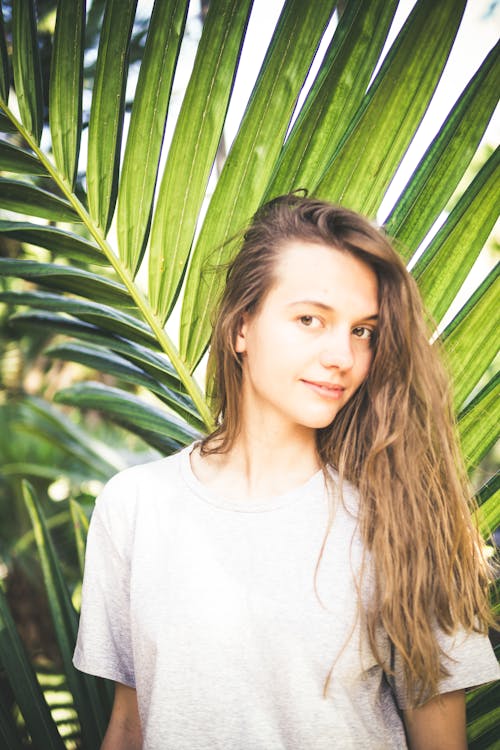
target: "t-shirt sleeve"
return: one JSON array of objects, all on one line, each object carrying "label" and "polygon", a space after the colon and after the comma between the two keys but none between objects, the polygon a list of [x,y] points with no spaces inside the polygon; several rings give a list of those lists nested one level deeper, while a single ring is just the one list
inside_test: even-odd
[{"label": "t-shirt sleeve", "polygon": [[78,635],[73,661],[74,666],[81,671],[135,687],[135,681],[130,622],[130,545],[127,550],[128,524],[123,501],[124,485],[122,477],[118,475],[109,481],[97,499],[88,532],[82,593],[82,603]]},{"label": "t-shirt sleeve", "polygon": [[[437,638],[446,656],[443,659],[443,665],[449,673],[448,677],[443,677],[439,684],[439,693],[441,694],[461,689],[470,688],[500,679],[500,668],[488,637],[479,633],[466,633],[461,630],[453,635],[447,635],[438,630]],[[396,656],[395,671],[395,689],[398,706],[402,709],[410,708],[410,705],[405,690],[401,663]]]}]

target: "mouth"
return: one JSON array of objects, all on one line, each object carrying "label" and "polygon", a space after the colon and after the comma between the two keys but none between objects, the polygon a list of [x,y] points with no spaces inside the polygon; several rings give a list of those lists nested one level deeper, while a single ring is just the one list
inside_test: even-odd
[{"label": "mouth", "polygon": [[344,386],[323,381],[310,381],[304,379],[300,380],[310,389],[319,395],[333,400],[337,400],[341,398],[346,390]]}]

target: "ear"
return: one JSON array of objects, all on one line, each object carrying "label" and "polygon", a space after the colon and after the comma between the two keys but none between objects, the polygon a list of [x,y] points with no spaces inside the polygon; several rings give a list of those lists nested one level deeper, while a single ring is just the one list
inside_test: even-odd
[{"label": "ear", "polygon": [[241,317],[238,330],[236,337],[235,344],[235,349],[236,353],[242,353],[246,351],[246,334],[248,326],[248,316],[245,312]]}]

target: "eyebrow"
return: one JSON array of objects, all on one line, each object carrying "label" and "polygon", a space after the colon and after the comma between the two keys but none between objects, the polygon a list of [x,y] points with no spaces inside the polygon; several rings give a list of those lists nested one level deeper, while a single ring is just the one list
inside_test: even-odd
[{"label": "eyebrow", "polygon": [[[329,312],[333,312],[334,308],[327,304],[323,302],[315,300],[306,299],[304,300],[300,300],[289,303],[286,307],[292,307],[302,305],[310,305],[324,310]],[[364,320],[369,321],[378,319],[378,314],[371,314],[373,315],[360,316],[360,320]]]}]

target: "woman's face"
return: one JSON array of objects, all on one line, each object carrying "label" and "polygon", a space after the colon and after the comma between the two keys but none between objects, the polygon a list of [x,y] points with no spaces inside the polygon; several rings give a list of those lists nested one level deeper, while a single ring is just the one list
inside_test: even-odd
[{"label": "woman's face", "polygon": [[275,272],[276,280],[255,315],[244,317],[236,342],[236,351],[242,354],[242,418],[255,420],[271,429],[302,428],[314,430],[328,426],[366,378],[372,359],[372,335],[377,326],[378,298],[377,277],[370,267],[352,255],[324,245],[297,240],[285,244],[279,253]]}]

